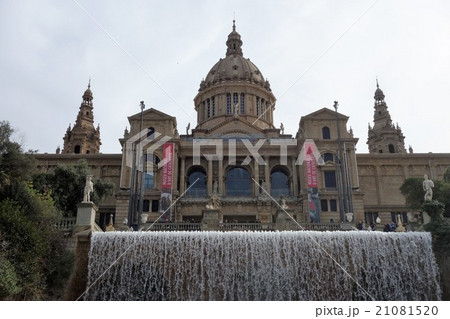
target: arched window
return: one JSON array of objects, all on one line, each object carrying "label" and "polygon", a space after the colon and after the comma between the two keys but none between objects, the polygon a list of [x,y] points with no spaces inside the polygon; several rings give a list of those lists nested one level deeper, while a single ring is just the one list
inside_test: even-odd
[{"label": "arched window", "polygon": [[231,114],[232,113],[231,102],[231,93],[227,93],[227,114]]},{"label": "arched window", "polygon": [[154,138],[155,129],[153,127],[149,127],[147,133],[147,139],[149,140],[153,140]]},{"label": "arched window", "polygon": [[330,130],[329,128],[325,126],[325,127],[322,128],[322,133],[323,139],[329,140],[331,138],[330,135]]},{"label": "arched window", "polygon": [[81,149],[80,145],[76,145],[74,148],[74,152],[75,154],[79,154],[81,151]]},{"label": "arched window", "polygon": [[227,196],[251,196],[252,192],[251,191],[251,178],[249,172],[245,169],[241,167],[236,167],[231,169],[227,172],[226,181],[227,183],[226,188]]},{"label": "arched window", "polygon": [[245,94],[243,93],[241,93],[240,100],[240,112],[241,114],[245,114]]},{"label": "arched window", "polygon": [[389,150],[389,153],[395,153],[395,148],[393,144],[389,144],[388,146]]},{"label": "arched window", "polygon": [[186,194],[186,196],[193,197],[203,197],[207,196],[206,183],[206,173],[202,166],[193,166],[189,171],[187,178],[187,188],[190,188],[189,189]]},{"label": "arched window", "polygon": [[290,196],[289,178],[288,175],[284,169],[280,167],[277,167],[272,170],[271,176],[271,193],[273,197],[277,198],[281,195],[286,196],[284,197]]}]

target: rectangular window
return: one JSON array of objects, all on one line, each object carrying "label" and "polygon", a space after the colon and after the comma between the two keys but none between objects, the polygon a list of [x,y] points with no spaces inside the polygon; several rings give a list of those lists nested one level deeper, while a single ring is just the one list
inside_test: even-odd
[{"label": "rectangular window", "polygon": [[366,228],[369,225],[377,223],[376,222],[376,220],[378,216],[378,212],[366,212],[364,213],[365,219]]},{"label": "rectangular window", "polygon": [[320,202],[321,204],[321,211],[324,212],[328,211],[328,201],[324,199],[323,198]]},{"label": "rectangular window", "polygon": [[335,212],[337,212],[337,201],[335,199],[331,199],[329,203],[330,205],[330,211]]},{"label": "rectangular window", "polygon": [[232,113],[231,110],[231,94],[229,93],[227,93],[227,114],[231,114]]},{"label": "rectangular window", "polygon": [[260,108],[260,102],[259,97],[256,97],[256,115],[259,116]]},{"label": "rectangular window", "polygon": [[335,171],[324,171],[324,175],[325,187],[328,188],[336,188],[336,176]]},{"label": "rectangular window", "polygon": [[143,203],[143,212],[149,212],[150,206],[150,201],[148,200],[144,200]]},{"label": "rectangular window", "polygon": [[261,114],[264,119],[265,116],[265,103],[264,99],[261,99]]},{"label": "rectangular window", "polygon": [[159,212],[159,200],[152,200],[152,204],[151,211],[154,212]]},{"label": "rectangular window", "polygon": [[207,118],[210,118],[211,110],[211,108],[210,99],[207,99]]},{"label": "rectangular window", "polygon": [[405,212],[391,212],[391,218],[392,222],[396,223],[397,225],[398,218],[399,213],[401,217],[401,219],[403,224],[407,223],[407,213]]},{"label": "rectangular window", "polygon": [[241,93],[240,102],[240,112],[241,114],[245,114],[245,94],[243,93]]},{"label": "rectangular window", "polygon": [[154,187],[154,179],[153,172],[148,172],[150,173],[145,173],[144,178],[144,188],[147,189],[153,189]]},{"label": "rectangular window", "polygon": [[213,95],[212,100],[212,116],[214,117],[216,112],[215,111],[215,98]]}]

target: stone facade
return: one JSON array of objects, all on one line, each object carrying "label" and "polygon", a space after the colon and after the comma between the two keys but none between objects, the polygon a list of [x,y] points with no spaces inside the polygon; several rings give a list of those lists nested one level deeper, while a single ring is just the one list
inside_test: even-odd
[{"label": "stone facade", "polygon": [[[198,123],[191,130],[189,125],[183,135],[178,132],[176,118],[152,108],[128,117],[130,127],[119,140],[123,154],[100,154],[99,130],[93,130],[92,120],[86,118],[87,107],[92,116],[92,92],[85,91],[77,123],[89,123],[77,126],[66,134],[63,154],[36,154],[41,172],[48,170],[59,164],[70,164],[85,158],[92,169],[94,178],[110,178],[116,185],[115,196],[106,200],[99,208],[99,218],[114,213],[115,228],[120,228],[126,218],[130,224],[137,223],[138,215],[130,217],[130,197],[135,203],[142,192],[142,208],[136,209],[148,215],[148,222],[156,221],[161,215],[162,168],[157,165],[164,160],[163,144],[169,142],[174,144],[171,222],[198,222],[208,220],[208,226],[224,224],[228,222],[276,224],[283,228],[292,228],[293,220],[284,216],[286,210],[298,223],[309,223],[305,164],[298,165],[299,155],[306,140],[313,140],[321,155],[317,169],[321,223],[344,221],[345,213],[352,212],[354,216],[351,223],[355,225],[360,221],[371,222],[379,216],[384,224],[402,212],[402,217],[409,211],[399,189],[405,178],[429,175],[431,179],[439,180],[450,165],[450,154],[418,154],[406,153],[403,134],[398,126],[393,126],[382,92],[378,84],[375,93],[374,125],[369,127],[369,154],[356,154],[358,139],[347,126],[348,117],[335,110],[324,108],[300,118],[299,128],[295,135],[284,134],[284,129],[275,127],[273,120],[276,99],[268,82],[257,67],[243,55],[241,38],[234,25],[226,43],[226,56],[217,62],[202,81],[194,102]],[[75,136],[93,137],[75,142]],[[80,154],[74,151],[74,144],[80,145]],[[210,205],[213,195],[217,205]],[[82,131],[75,134],[75,128]],[[285,207],[281,210],[281,201]]]}]

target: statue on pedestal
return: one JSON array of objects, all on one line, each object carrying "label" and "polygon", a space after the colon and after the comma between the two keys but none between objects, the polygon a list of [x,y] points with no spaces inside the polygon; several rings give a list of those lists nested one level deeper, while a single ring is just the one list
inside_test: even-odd
[{"label": "statue on pedestal", "polygon": [[220,202],[216,192],[215,194],[213,191],[212,197],[211,195],[210,202],[206,205],[206,209],[215,210],[219,209],[220,207]]},{"label": "statue on pedestal", "polygon": [[432,188],[434,187],[434,183],[433,181],[429,179],[427,175],[424,175],[423,188],[423,189],[425,192],[425,193],[424,197],[425,201],[431,201],[433,196],[433,192]]},{"label": "statue on pedestal", "polygon": [[91,194],[94,190],[93,188],[92,175],[87,175],[86,177],[86,181],[84,189],[83,202],[91,202],[90,197],[90,192]]},{"label": "statue on pedestal", "polygon": [[283,194],[281,194],[279,200],[280,205],[282,209],[286,209],[290,208],[286,205],[286,202]]}]

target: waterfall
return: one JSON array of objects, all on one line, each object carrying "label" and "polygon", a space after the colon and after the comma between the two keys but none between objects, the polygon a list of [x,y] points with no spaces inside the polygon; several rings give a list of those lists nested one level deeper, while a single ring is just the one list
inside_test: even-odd
[{"label": "waterfall", "polygon": [[92,234],[88,271],[88,289],[85,295],[85,300],[334,300],[440,300],[441,293],[438,270],[431,244],[431,234],[422,232],[404,233],[365,232],[358,231],[342,232],[286,231],[282,232],[118,232],[96,233]]}]

